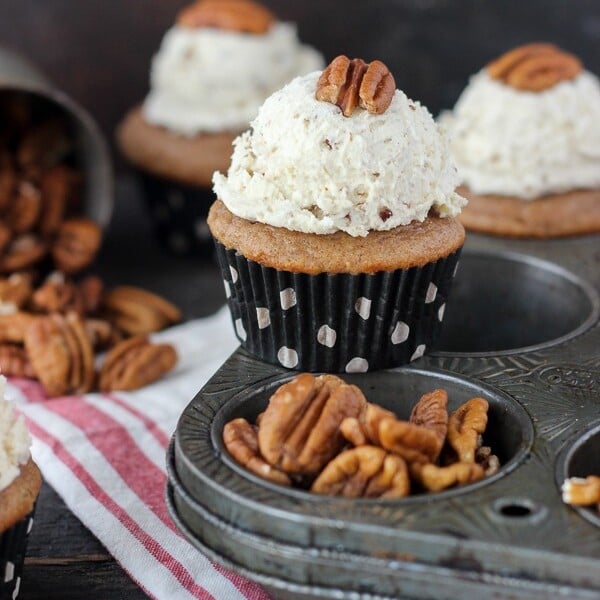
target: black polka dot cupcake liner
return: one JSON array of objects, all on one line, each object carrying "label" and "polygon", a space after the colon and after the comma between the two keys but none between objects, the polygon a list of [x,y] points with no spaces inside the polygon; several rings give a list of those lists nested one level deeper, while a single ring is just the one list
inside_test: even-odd
[{"label": "black polka dot cupcake liner", "polygon": [[30,533],[33,525],[33,511],[10,528],[0,533],[0,600],[15,600],[18,596],[20,590],[23,566],[25,557],[28,539]]},{"label": "black polka dot cupcake liner", "polygon": [[362,372],[400,366],[420,358],[435,341],[440,332],[446,304],[459,259],[460,249],[447,257],[421,267],[370,274],[324,274],[312,275],[283,271],[263,266],[216,242],[216,252],[223,275],[225,289],[236,335],[244,348],[262,360],[299,371]]},{"label": "black polka dot cupcake liner", "polygon": [[144,172],[140,172],[140,180],[155,233],[162,247],[172,254],[182,256],[212,256],[214,252],[214,245],[206,221],[210,206],[214,200],[214,193],[208,188],[204,188],[188,186],[153,176]]}]

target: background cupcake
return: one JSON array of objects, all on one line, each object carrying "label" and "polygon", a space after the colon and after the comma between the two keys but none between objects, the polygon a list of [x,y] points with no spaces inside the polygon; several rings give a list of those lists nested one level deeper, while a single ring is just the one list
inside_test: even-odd
[{"label": "background cupcake", "polygon": [[437,334],[465,231],[454,218],[465,201],[454,192],[458,177],[449,158],[448,145],[427,110],[398,91],[387,67],[378,60],[367,66],[362,60],[340,56],[322,74],[314,73],[296,79],[266,100],[249,130],[237,138],[228,174],[215,173],[214,188],[219,200],[212,206],[208,222],[216,243],[236,333],[244,347],[264,360],[294,369],[357,372],[403,364],[422,356]]},{"label": "background cupcake", "polygon": [[201,0],[186,8],[178,15],[176,23],[165,35],[160,48],[152,62],[150,92],[143,103],[130,112],[118,128],[117,140],[123,154],[144,173],[145,191],[159,235],[169,249],[182,254],[201,246],[210,239],[204,220],[209,204],[212,172],[228,168],[232,141],[239,132],[245,129],[266,97],[297,75],[323,68],[322,56],[313,49],[300,44],[293,24],[280,22],[265,8],[249,0]]},{"label": "background cupcake", "polygon": [[5,378],[0,375],[0,598],[16,598],[18,594],[28,537],[33,521],[33,514],[36,500],[40,490],[42,481],[39,470],[32,460],[29,451],[31,441],[22,416],[17,417],[11,404],[4,399]]},{"label": "background cupcake", "polygon": [[487,233],[511,236],[548,237],[600,232],[600,83],[595,75],[583,69],[578,59],[550,44],[529,44],[510,51],[473,76],[452,111],[443,115],[442,120],[452,136],[452,152],[463,182],[460,192],[470,200],[460,219],[467,228]]}]

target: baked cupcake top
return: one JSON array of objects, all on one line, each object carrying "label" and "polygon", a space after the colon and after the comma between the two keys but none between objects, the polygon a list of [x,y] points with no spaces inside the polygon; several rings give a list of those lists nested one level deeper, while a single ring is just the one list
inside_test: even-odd
[{"label": "baked cupcake top", "polygon": [[366,236],[370,231],[387,230],[416,221],[423,221],[432,209],[442,216],[455,216],[466,201],[454,191],[458,181],[456,170],[450,159],[448,144],[427,109],[396,89],[393,78],[383,63],[375,61],[369,65],[360,60],[339,56],[322,73],[316,72],[297,78],[266,100],[249,130],[235,140],[231,165],[227,174],[215,173],[213,179],[215,192],[231,212],[242,218],[306,233],[327,234],[342,230],[353,236]]},{"label": "baked cupcake top", "polygon": [[29,461],[30,454],[31,439],[22,416],[17,416],[11,403],[4,399],[6,378],[0,375],[0,492],[9,486],[19,475],[22,467]]},{"label": "baked cupcake top", "polygon": [[293,24],[278,21],[263,7],[249,0],[199,0],[180,13],[174,26],[166,32],[158,52],[153,59],[151,70],[151,90],[143,105],[143,113],[148,122],[191,137],[197,133],[245,129],[266,97],[294,77],[321,68],[323,64],[322,56],[313,48],[300,44]]},{"label": "baked cupcake top", "polygon": [[510,51],[473,76],[454,107],[452,113],[444,113],[440,120],[452,137],[452,152],[464,184],[474,193],[513,196],[526,200],[549,194],[574,190],[600,187],[600,83],[597,77],[583,69],[578,59],[550,44],[529,44]]}]

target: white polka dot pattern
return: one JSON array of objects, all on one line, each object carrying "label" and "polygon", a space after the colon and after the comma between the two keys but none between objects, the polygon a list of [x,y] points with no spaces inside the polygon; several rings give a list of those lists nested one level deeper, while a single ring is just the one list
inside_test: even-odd
[{"label": "white polka dot pattern", "polygon": [[445,302],[444,304],[442,304],[438,310],[438,320],[441,322],[443,320],[446,306]]},{"label": "white polka dot pattern", "polygon": [[10,561],[7,561],[5,566],[4,581],[6,583],[12,581],[14,577],[15,567],[14,563]]},{"label": "white polka dot pattern", "polygon": [[259,329],[264,329],[271,324],[270,315],[268,308],[262,307],[257,307],[256,310],[257,316],[257,320]]},{"label": "white polka dot pattern", "polygon": [[228,300],[231,296],[231,291],[230,289],[229,282],[225,280],[223,280],[224,288],[226,297]]},{"label": "white polka dot pattern", "polygon": [[370,316],[372,302],[369,298],[361,297],[356,300],[355,306],[355,310],[362,319],[368,320]]},{"label": "white polka dot pattern", "polygon": [[15,587],[12,594],[12,600],[16,600],[19,594],[20,588],[21,578],[19,577],[17,577]]},{"label": "white polka dot pattern", "polygon": [[230,266],[230,271],[232,278],[232,280],[234,284],[238,281],[239,276],[237,271],[234,267]]},{"label": "white polka dot pattern", "polygon": [[402,321],[398,321],[393,331],[391,336],[391,340],[394,345],[397,345],[404,342],[408,339],[410,331],[409,327],[406,323]]},{"label": "white polka dot pattern", "polygon": [[239,318],[235,320],[235,327],[237,335],[242,341],[245,341],[247,337],[247,334],[242,322],[243,321]]},{"label": "white polka dot pattern", "polygon": [[280,300],[281,306],[283,310],[287,310],[292,307],[296,305],[297,302],[295,289],[291,288],[286,288],[280,292]]},{"label": "white polka dot pattern", "polygon": [[277,357],[278,361],[286,368],[293,368],[297,366],[298,362],[298,356],[297,352],[293,349],[283,346],[278,350]]},{"label": "white polka dot pattern", "polygon": [[432,282],[430,282],[426,293],[425,303],[427,304],[432,303],[435,299],[436,298],[438,289],[436,285]]},{"label": "white polka dot pattern", "polygon": [[420,358],[424,355],[426,349],[426,345],[425,344],[422,344],[418,345],[410,359],[410,362],[414,361]]},{"label": "white polka dot pattern", "polygon": [[359,357],[354,357],[347,363],[345,369],[346,373],[360,373],[368,371],[368,362],[366,359]]},{"label": "white polka dot pattern", "polygon": [[321,344],[325,346],[330,348],[334,347],[336,340],[337,336],[336,331],[325,324],[320,327],[317,333],[317,341]]}]

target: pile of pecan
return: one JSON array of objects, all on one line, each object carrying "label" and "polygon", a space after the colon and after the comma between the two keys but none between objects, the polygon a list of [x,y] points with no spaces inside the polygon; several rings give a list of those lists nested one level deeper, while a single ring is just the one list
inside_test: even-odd
[{"label": "pile of pecan", "polygon": [[408,421],[398,419],[395,414],[367,400],[359,388],[334,375],[315,376],[303,373],[281,387],[273,394],[265,411],[259,415],[254,425],[240,417],[225,424],[223,435],[224,445],[235,460],[255,474],[278,484],[303,488],[319,494],[350,497],[381,498],[398,498],[425,491],[437,492],[454,486],[472,483],[498,471],[500,464],[490,447],[482,444],[487,423],[488,401],[473,397],[449,415],[447,409],[448,394],[440,388],[425,394],[413,408]]},{"label": "pile of pecan", "polygon": [[96,223],[78,215],[82,177],[78,170],[70,165],[73,154],[73,137],[63,119],[54,115],[38,116],[26,98],[8,96],[2,99],[3,127],[0,142],[0,273],[7,273],[39,267],[43,269],[46,263],[70,275],[80,271],[91,264],[101,244],[101,231]]},{"label": "pile of pecan", "polygon": [[576,477],[572,477],[565,480],[562,486],[562,498],[564,503],[576,506],[593,506],[600,514],[600,476],[590,475],[584,478]]},{"label": "pile of pecan", "polygon": [[[172,369],[177,361],[177,354],[171,345],[150,343],[147,335],[181,320],[180,311],[168,301],[148,291],[128,286],[122,286],[106,291],[100,278],[91,274],[77,282],[60,272],[53,272],[36,287],[31,273],[21,272],[0,279],[0,372],[7,376],[34,378],[39,380],[49,396],[88,392],[97,389],[104,392],[136,389],[154,381]],[[100,370],[96,369],[95,353],[109,351]]]}]

